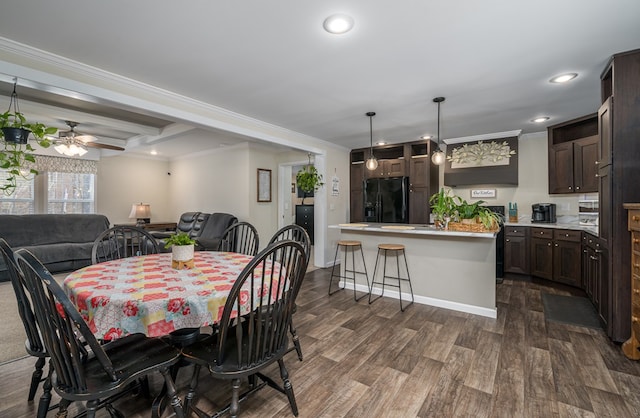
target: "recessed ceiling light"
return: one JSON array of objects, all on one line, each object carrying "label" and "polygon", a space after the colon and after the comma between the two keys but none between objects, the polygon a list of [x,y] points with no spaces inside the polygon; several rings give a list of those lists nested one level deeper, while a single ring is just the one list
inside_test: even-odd
[{"label": "recessed ceiling light", "polygon": [[420,137],[421,139],[426,140],[430,139],[433,137],[430,135],[424,135]]},{"label": "recessed ceiling light", "polygon": [[153,151],[150,151],[151,156],[152,155],[156,155],[158,154],[156,150],[151,150]]},{"label": "recessed ceiling light", "polygon": [[564,83],[569,81],[577,77],[578,73],[565,73],[567,74],[562,74],[554,77],[549,80],[552,83]]},{"label": "recessed ceiling light", "polygon": [[384,145],[388,144],[384,141],[380,141],[376,142],[376,145]]},{"label": "recessed ceiling light", "polygon": [[353,28],[354,22],[353,18],[347,15],[341,14],[335,14],[328,17],[324,20],[323,26],[326,31],[333,34],[343,34],[349,31]]},{"label": "recessed ceiling light", "polygon": [[530,121],[536,123],[541,123],[546,121],[550,119],[551,118],[544,116],[546,117],[539,117],[532,120]]}]

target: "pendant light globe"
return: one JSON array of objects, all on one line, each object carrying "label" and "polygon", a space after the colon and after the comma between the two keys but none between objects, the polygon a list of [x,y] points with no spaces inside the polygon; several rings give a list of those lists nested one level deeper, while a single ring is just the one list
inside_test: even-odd
[{"label": "pendant light globe", "polygon": [[377,114],[374,112],[368,112],[365,114],[370,120],[370,155],[365,164],[367,169],[371,171],[375,170],[378,166],[378,162],[373,153],[372,127],[372,118]]},{"label": "pendant light globe", "polygon": [[443,165],[446,159],[446,154],[442,151],[440,146],[441,142],[440,137],[440,106],[441,102],[445,101],[445,97],[437,97],[433,99],[433,103],[437,103],[438,107],[437,126],[437,145],[436,149],[432,155],[431,159],[432,159],[433,164],[438,165]]}]

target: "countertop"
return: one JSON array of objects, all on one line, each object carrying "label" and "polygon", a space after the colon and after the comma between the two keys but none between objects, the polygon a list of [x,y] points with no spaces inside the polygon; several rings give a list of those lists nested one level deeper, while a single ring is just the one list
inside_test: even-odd
[{"label": "countertop", "polygon": [[532,223],[530,217],[524,216],[519,218],[518,222],[505,222],[504,226],[520,226],[546,228],[562,229],[579,230],[588,232],[598,237],[598,225],[581,225],[578,220],[578,217],[574,216],[557,216],[557,223]]},{"label": "countertop", "polygon": [[494,238],[498,234],[495,232],[485,232],[481,233],[443,230],[439,229],[432,225],[420,224],[393,224],[371,223],[346,223],[344,224],[330,225],[329,228],[349,230],[357,230],[380,233],[391,233],[398,234],[421,235],[444,236],[459,237],[482,238]]}]

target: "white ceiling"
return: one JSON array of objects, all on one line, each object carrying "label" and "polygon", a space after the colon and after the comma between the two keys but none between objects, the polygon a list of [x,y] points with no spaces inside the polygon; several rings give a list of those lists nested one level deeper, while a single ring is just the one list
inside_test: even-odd
[{"label": "white ceiling", "polygon": [[[515,130],[526,133],[546,130],[546,126],[597,111],[600,101],[599,75],[612,54],[640,48],[640,0],[541,0],[534,2],[506,0],[435,0],[355,1],[246,0],[235,2],[196,0],[185,2],[151,0],[92,2],[81,0],[3,0],[0,16],[0,36],[57,55],[269,123],[353,149],[369,145],[368,111],[378,112],[373,121],[374,141],[404,142],[418,139],[420,135],[437,133],[437,107],[431,100],[437,96],[447,97],[441,108],[441,135],[443,139]],[[127,150],[148,151],[139,135],[154,136],[153,132],[141,134],[130,125],[100,135],[112,145],[128,141]],[[344,35],[330,35],[322,29],[323,18],[338,12],[347,13],[355,19],[355,29]],[[160,132],[169,125],[182,132],[188,130],[169,115],[146,114],[144,124]],[[83,119],[82,112],[98,113],[104,102],[74,110],[79,113],[68,116],[59,108],[70,106],[51,99],[58,111],[52,120]],[[547,82],[552,76],[567,72],[580,73],[575,81],[561,86]],[[93,124],[114,127],[126,117],[113,111],[107,119]],[[78,131],[91,131],[91,123],[79,120]],[[552,118],[542,125],[529,122],[542,115]],[[189,143],[198,141],[182,141],[179,150],[190,153]],[[170,135],[155,144],[170,146],[172,139]],[[26,102],[44,100],[28,96]],[[224,141],[243,139],[237,135]],[[200,147],[218,144],[205,142]]]}]

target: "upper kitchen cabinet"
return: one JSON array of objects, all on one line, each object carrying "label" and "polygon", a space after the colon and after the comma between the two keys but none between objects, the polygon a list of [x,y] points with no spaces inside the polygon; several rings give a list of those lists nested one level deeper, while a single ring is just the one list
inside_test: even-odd
[{"label": "upper kitchen cabinet", "polygon": [[[373,147],[373,153],[378,161],[378,165],[377,169],[370,171],[366,170],[365,177],[370,178],[377,178],[400,177],[406,176],[406,168],[404,148],[403,144],[395,144],[393,145]],[[364,159],[369,158],[369,154],[367,153]]]},{"label": "upper kitchen cabinet", "polygon": [[597,172],[599,143],[598,128],[598,117],[595,113],[587,116],[552,126],[548,128],[549,189],[550,194],[582,193],[597,192],[598,188]]},{"label": "upper kitchen cabinet", "polygon": [[625,341],[631,333],[631,266],[629,262],[631,258],[630,239],[627,222],[627,213],[623,206],[625,202],[640,202],[640,188],[637,183],[640,178],[640,69],[640,49],[613,55],[601,75],[601,99],[602,105],[599,112],[599,130],[602,137],[601,154],[598,165],[601,188],[599,192],[599,237],[608,248],[609,297],[611,302],[611,318],[610,337],[616,341]]},{"label": "upper kitchen cabinet", "polygon": [[432,142],[427,140],[373,147],[373,153],[378,161],[378,169],[370,171],[366,169],[365,161],[370,157],[371,148],[355,149],[351,151],[350,186],[350,222],[364,222],[364,184],[366,179],[375,178],[408,177],[408,192],[409,222],[418,224],[429,223],[430,208],[428,201],[430,196],[438,190],[439,180],[439,168],[431,163],[431,152]]}]

